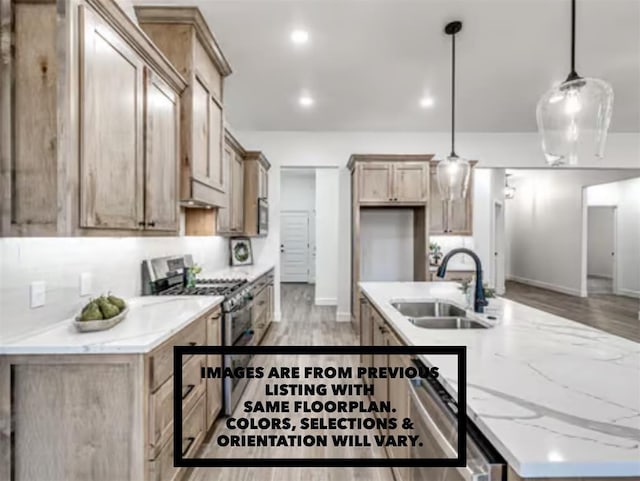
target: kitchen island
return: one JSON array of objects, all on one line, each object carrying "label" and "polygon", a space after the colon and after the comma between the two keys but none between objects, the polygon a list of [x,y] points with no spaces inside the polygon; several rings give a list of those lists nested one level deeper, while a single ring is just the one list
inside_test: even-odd
[{"label": "kitchen island", "polygon": [[[486,329],[426,329],[415,326],[392,306],[390,302],[445,299],[463,307],[464,299],[456,283],[388,282],[364,282],[359,285],[363,294],[404,344],[427,346],[467,346],[467,416],[510,465],[510,479],[533,478],[557,479],[572,478],[612,479],[622,477],[637,479],[640,475],[640,344],[504,299],[491,299],[490,310],[498,319],[494,322],[484,317],[484,322],[493,322],[493,326]],[[421,358],[426,364],[440,367],[439,381],[452,397],[457,398],[457,362],[454,356],[425,355]]]},{"label": "kitchen island", "polygon": [[[109,330],[89,333],[78,333],[70,318],[45,329],[0,344],[0,480],[26,480],[113,481],[178,480],[186,471],[173,465],[173,420],[174,366],[173,349],[175,345],[220,346],[222,296],[150,296],[126,300],[130,309],[126,319]],[[221,410],[222,402],[221,381],[205,382],[200,375],[201,367],[221,365],[221,356],[195,355],[183,357],[181,402],[183,415],[182,451],[185,456],[194,456]]]}]

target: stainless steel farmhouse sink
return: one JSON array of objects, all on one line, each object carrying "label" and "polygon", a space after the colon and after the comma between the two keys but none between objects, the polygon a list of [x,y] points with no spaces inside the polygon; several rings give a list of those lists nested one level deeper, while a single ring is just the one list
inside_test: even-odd
[{"label": "stainless steel farmhouse sink", "polygon": [[391,305],[403,315],[410,318],[435,317],[463,317],[466,315],[466,311],[453,304],[440,300],[432,300],[434,301],[414,302],[393,302]]},{"label": "stainless steel farmhouse sink", "polygon": [[465,310],[453,304],[440,300],[430,300],[432,301],[410,302],[392,302],[391,305],[399,312],[407,318],[410,322],[418,327],[428,329],[483,329],[491,327],[477,319],[468,317]]}]

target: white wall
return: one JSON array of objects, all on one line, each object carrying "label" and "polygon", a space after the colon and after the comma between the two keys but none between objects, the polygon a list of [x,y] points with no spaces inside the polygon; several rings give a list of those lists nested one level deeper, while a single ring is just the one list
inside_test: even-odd
[{"label": "white wall", "polygon": [[[270,201],[270,236],[264,241],[264,247],[269,250],[274,259],[278,259],[279,237],[279,196],[278,191],[280,183],[279,166],[336,167],[340,169],[338,190],[335,194],[338,199],[336,214],[339,226],[338,251],[338,320],[350,320],[350,266],[351,262],[350,227],[351,220],[350,201],[350,174],[346,167],[349,156],[354,153],[434,153],[440,159],[449,151],[450,134],[446,132],[320,132],[298,131],[238,131],[236,136],[246,148],[263,150],[271,162],[270,187],[272,194]],[[458,150],[460,154],[479,161],[479,167],[502,167],[539,168],[546,165],[541,150],[538,133],[458,133],[457,138]],[[620,168],[640,167],[640,133],[612,133],[608,135],[606,163],[591,164],[595,167]],[[275,288],[276,306],[280,306],[280,288],[278,283]],[[479,225],[490,221],[488,216]]]},{"label": "white wall", "polygon": [[338,217],[339,169],[317,169],[316,174],[316,233],[318,242],[316,248],[316,266],[315,303],[319,305],[337,305],[338,291],[338,230],[339,222]]},{"label": "white wall", "polygon": [[[225,268],[228,264],[228,240],[221,237],[210,237],[132,238],[8,238],[0,239],[0,336],[5,339],[72,317],[90,298],[79,296],[79,279],[81,273],[90,273],[92,277],[92,297],[109,291],[125,298],[141,295],[141,261],[146,258],[191,253],[205,271],[211,272]],[[33,309],[28,306],[31,281],[46,281],[46,305]]]},{"label": "white wall", "polygon": [[614,259],[611,254],[615,249],[614,214],[614,208],[606,206],[589,206],[588,211],[587,262],[587,274],[590,276],[596,276],[609,278],[613,278],[613,265]]},{"label": "white wall", "polygon": [[282,172],[280,199],[280,210],[295,210],[311,212],[315,210],[316,195],[315,194],[315,169],[289,169]]},{"label": "white wall", "polygon": [[626,170],[549,170],[522,170],[512,171],[511,184],[516,187],[515,198],[506,202],[506,229],[509,248],[508,278],[538,286],[576,295],[586,295],[586,209],[583,205],[583,187],[639,175],[640,171]]},{"label": "white wall", "polygon": [[376,209],[363,209],[360,214],[360,280],[365,281],[413,281],[413,241],[414,237],[413,230],[414,215],[412,209],[392,209],[378,208]]},{"label": "white wall", "polygon": [[616,243],[615,249],[616,255],[616,278],[615,286],[619,294],[631,296],[640,297],[640,243],[640,177],[622,181],[592,186],[585,189],[585,194],[588,206],[617,206],[616,231],[615,235]]}]

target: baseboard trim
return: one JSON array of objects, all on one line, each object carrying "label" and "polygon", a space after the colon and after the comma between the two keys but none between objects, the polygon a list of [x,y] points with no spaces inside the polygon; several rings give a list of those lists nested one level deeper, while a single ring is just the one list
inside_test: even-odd
[{"label": "baseboard trim", "polygon": [[623,288],[619,288],[617,293],[620,295],[636,298],[640,299],[640,291],[638,291],[630,289]]},{"label": "baseboard trim", "polygon": [[322,306],[333,306],[337,305],[337,299],[335,298],[315,298],[315,305]]},{"label": "baseboard trim", "polygon": [[336,319],[337,322],[351,322],[351,313],[349,312],[337,312]]},{"label": "baseboard trim", "polygon": [[520,283],[554,291],[562,293],[576,296],[581,297],[581,291],[578,289],[567,288],[567,287],[545,282],[512,275],[508,275],[507,280],[512,280]]}]

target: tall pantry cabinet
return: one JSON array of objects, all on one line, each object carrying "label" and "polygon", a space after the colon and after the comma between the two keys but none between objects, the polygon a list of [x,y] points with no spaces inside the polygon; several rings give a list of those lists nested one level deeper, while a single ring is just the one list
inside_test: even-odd
[{"label": "tall pantry cabinet", "polygon": [[113,1],[75,0],[61,3],[54,1],[5,0],[2,4],[0,114],[2,208],[0,230],[3,236],[144,235],[175,235],[179,229],[178,184],[180,113],[180,95],[187,83],[169,61]]}]

